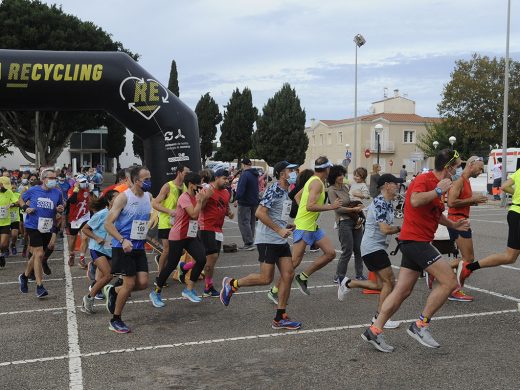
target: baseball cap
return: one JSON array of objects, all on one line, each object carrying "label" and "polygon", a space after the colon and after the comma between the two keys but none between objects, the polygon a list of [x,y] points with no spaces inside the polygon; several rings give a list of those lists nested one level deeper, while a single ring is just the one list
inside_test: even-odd
[{"label": "baseball cap", "polygon": [[280,161],[274,165],[273,171],[276,178],[279,178],[279,174],[285,169],[290,168],[297,168],[298,166],[297,164],[293,164],[286,161]]},{"label": "baseball cap", "polygon": [[76,177],[76,181],[80,183],[86,183],[88,181],[87,177],[86,177],[83,175],[79,175]]},{"label": "baseball cap", "polygon": [[394,183],[399,184],[403,183],[403,179],[397,177],[391,174],[384,174],[382,175],[381,175],[377,182],[377,186],[380,187],[384,185],[386,183]]},{"label": "baseball cap", "polygon": [[251,160],[249,158],[245,158],[241,160],[241,163],[245,165],[252,165]]},{"label": "baseball cap", "polygon": [[0,183],[3,184],[3,187],[10,190],[12,189],[11,179],[8,177],[3,176],[1,177],[0,178]]},{"label": "baseball cap", "polygon": [[221,169],[217,169],[214,174],[215,177],[229,176],[229,172],[225,169],[223,168],[219,168]]}]

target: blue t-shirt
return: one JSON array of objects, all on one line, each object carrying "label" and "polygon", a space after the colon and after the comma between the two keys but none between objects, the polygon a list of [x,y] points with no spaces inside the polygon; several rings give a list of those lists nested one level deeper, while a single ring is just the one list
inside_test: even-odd
[{"label": "blue t-shirt", "polygon": [[[287,226],[288,213],[292,202],[288,196],[288,192],[275,183],[267,189],[260,203],[260,205],[268,208],[268,214],[272,221],[277,225],[284,228]],[[273,230],[265,225],[259,220],[256,229],[255,240],[255,244],[284,244],[288,241]],[[285,221],[283,218],[284,205],[289,208],[286,213]]]},{"label": "blue t-shirt", "polygon": [[111,257],[112,255],[111,242],[111,238],[105,229],[104,224],[109,212],[108,207],[95,213],[87,223],[93,232],[96,236],[101,237],[105,239],[105,243],[101,244],[97,243],[94,239],[89,238],[89,249],[97,251]]},{"label": "blue t-shirt", "polygon": [[386,201],[382,195],[378,195],[371,203],[368,208],[364,232],[361,244],[361,255],[364,256],[379,250],[387,250],[391,236],[382,233],[378,224],[381,222],[392,225],[394,221],[394,209],[391,201]]},{"label": "blue t-shirt", "polygon": [[43,186],[33,186],[22,194],[22,198],[25,203],[30,203],[28,207],[36,210],[32,213],[27,215],[24,221],[24,226],[27,228],[40,230],[42,233],[49,232],[53,225],[56,212],[56,207],[63,204],[63,198],[60,190],[56,188],[46,190],[41,187]]},{"label": "blue t-shirt", "polygon": [[58,181],[58,186],[60,187],[64,201],[65,199],[65,202],[68,198],[68,192],[71,187],[71,185],[66,181],[63,183],[59,183]]},{"label": "blue t-shirt", "polygon": [[[150,193],[146,192],[140,197],[136,196],[131,189],[128,189],[122,193],[125,194],[127,199],[127,203],[114,223],[115,227],[122,237],[131,241],[134,249],[142,250],[146,241],[146,236],[148,229],[148,223],[150,219],[151,209]],[[120,248],[122,247],[121,243],[114,238],[112,238],[112,248]]]}]

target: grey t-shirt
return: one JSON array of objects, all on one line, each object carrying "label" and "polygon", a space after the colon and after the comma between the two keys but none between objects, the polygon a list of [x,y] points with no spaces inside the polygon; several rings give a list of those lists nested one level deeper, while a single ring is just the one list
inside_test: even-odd
[{"label": "grey t-shirt", "polygon": [[364,233],[361,244],[361,255],[364,256],[379,250],[387,250],[390,241],[391,235],[386,235],[382,233],[379,226],[379,222],[383,222],[389,225],[392,225],[394,220],[394,210],[392,202],[386,201],[382,195],[378,195],[371,203],[368,208]]},{"label": "grey t-shirt", "polygon": [[[268,208],[268,215],[274,223],[281,227],[286,227],[288,221],[290,209],[292,202],[288,196],[288,192],[279,186],[278,182],[270,186],[265,192],[263,197],[260,202],[260,205]],[[283,244],[287,243],[287,240],[283,238],[270,228],[265,225],[259,220],[257,224],[255,238],[255,244]]]}]

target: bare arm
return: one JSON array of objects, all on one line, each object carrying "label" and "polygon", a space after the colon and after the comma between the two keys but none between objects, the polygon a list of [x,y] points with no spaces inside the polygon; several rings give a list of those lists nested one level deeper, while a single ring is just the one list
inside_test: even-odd
[{"label": "bare arm", "polygon": [[[411,204],[414,208],[423,206],[431,202],[438,197],[438,193],[434,190],[423,192],[413,192],[410,198]],[[442,180],[437,183],[437,187],[440,188],[443,194],[451,188],[452,182],[451,180],[446,178]]]},{"label": "bare arm", "polygon": [[465,199],[459,199],[460,194],[463,188],[463,181],[464,180],[460,179],[455,181],[449,191],[448,196],[448,206],[454,208],[462,208],[468,206],[475,205],[487,201],[487,197],[482,195],[475,196]]},{"label": "bare arm", "polygon": [[98,243],[99,244],[104,243],[105,238],[96,235],[88,224],[89,223],[85,224],[81,230],[82,233],[86,236],[92,239]]},{"label": "bare arm", "polygon": [[508,179],[501,187],[502,191],[503,191],[509,194],[514,194],[514,182],[512,179]]},{"label": "bare arm", "polygon": [[[339,212],[345,213],[354,212],[360,212],[363,208],[363,206],[349,207],[343,207],[343,206],[338,208],[334,211]],[[338,197],[335,191],[334,190],[329,188],[328,194],[330,202],[333,204]]]},{"label": "bare arm", "polygon": [[397,226],[391,226],[384,222],[379,222],[379,227],[381,232],[386,235],[395,234],[399,233],[401,229]]},{"label": "bare arm", "polygon": [[104,225],[105,229],[109,235],[118,241],[121,241],[123,238],[121,234],[117,230],[114,224],[115,221],[118,217],[125,206],[127,202],[126,194],[122,193],[116,197],[114,201],[113,205],[109,212]]},{"label": "bare arm", "polygon": [[274,231],[278,234],[283,238],[287,238],[290,235],[291,231],[290,229],[284,228],[281,227],[272,221],[268,214],[268,208],[264,206],[259,205],[256,211],[255,216],[265,225]]},{"label": "bare arm", "polygon": [[299,206],[301,199],[303,191],[303,187],[295,196],[294,199]]},{"label": "bare arm", "polygon": [[165,183],[162,187],[157,197],[153,199],[152,203],[152,207],[156,210],[173,216],[175,215],[175,210],[169,209],[163,206],[161,203],[163,201],[168,197],[170,190],[169,184]]},{"label": "bare arm", "polygon": [[317,202],[319,198],[323,185],[320,181],[314,180],[309,186],[309,195],[306,206],[307,211],[317,212],[333,210],[341,207],[341,203],[338,198],[333,204],[318,205]]}]

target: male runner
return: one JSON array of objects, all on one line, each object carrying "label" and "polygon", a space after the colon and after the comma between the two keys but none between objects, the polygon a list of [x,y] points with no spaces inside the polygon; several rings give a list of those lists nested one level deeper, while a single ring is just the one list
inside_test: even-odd
[{"label": "male runner", "polygon": [[64,212],[63,200],[61,192],[57,187],[56,173],[51,170],[46,170],[41,173],[42,185],[35,185],[23,193],[19,202],[22,209],[27,215],[24,221],[25,229],[29,237],[29,249],[32,254],[27,264],[25,272],[19,275],[19,280],[20,290],[23,294],[28,292],[28,276],[34,271],[36,282],[36,297],[41,298],[48,295],[47,291],[43,286],[42,281],[43,277],[42,272],[42,260],[51,240],[56,214]]},{"label": "male runner", "polygon": [[457,230],[468,231],[469,223],[465,218],[455,222],[448,219],[443,215],[444,205],[440,198],[449,190],[452,184],[450,177],[455,175],[456,169],[461,163],[457,151],[446,149],[442,149],[435,158],[435,166],[433,171],[419,175],[412,182],[406,193],[404,220],[399,239],[402,256],[401,268],[395,288],[383,302],[379,315],[374,324],[363,333],[362,338],[373,345],[378,350],[384,352],[392,352],[394,348],[386,343],[382,334],[382,330],[385,324],[398,309],[402,303],[411,293],[419,277],[424,270],[435,277],[438,283],[429,295],[425,306],[418,320],[410,325],[407,331],[409,335],[425,346],[438,349],[441,345],[434,340],[429,330],[429,325],[431,318],[446,301],[451,292],[457,287],[457,281],[448,261],[442,260],[442,256],[436,248],[431,244],[439,223]]},{"label": "male runner", "polygon": [[459,262],[457,270],[457,278],[460,286],[464,286],[464,281],[475,271],[481,268],[486,268],[515,263],[520,253],[520,169],[510,176],[502,186],[501,190],[512,195],[512,204],[507,215],[508,229],[509,227],[507,246],[505,252],[493,254],[481,260],[474,262]]},{"label": "male runner", "polygon": [[212,190],[212,194],[200,212],[198,221],[199,225],[199,230],[198,235],[205,248],[206,256],[206,264],[204,270],[205,280],[204,297],[215,296],[219,296],[219,292],[213,287],[213,277],[215,265],[220,253],[222,243],[224,239],[222,229],[226,215],[231,219],[235,216],[229,207],[230,194],[227,189],[229,172],[225,169],[218,169],[214,174],[214,180],[209,182],[209,186]]},{"label": "male runner", "polygon": [[79,264],[81,268],[86,269],[87,265],[85,261],[85,254],[88,243],[88,237],[84,236],[81,232],[82,227],[87,223],[90,218],[90,212],[88,206],[91,196],[91,192],[87,178],[80,174],[76,179],[76,183],[74,184],[73,188],[69,189],[67,203],[68,214],[67,233],[67,238],[69,250],[69,258],[68,262],[69,266],[74,265],[75,251],[75,243],[79,233],[81,242]]},{"label": "male runner", "polygon": [[13,196],[13,201],[12,205],[9,210],[10,217],[11,221],[11,242],[10,246],[12,255],[17,255],[17,246],[16,248],[19,233],[20,231],[20,212],[19,201],[21,194],[14,188],[12,188]]},{"label": "male runner", "polygon": [[288,225],[289,216],[292,202],[289,198],[288,193],[289,185],[296,183],[296,171],[297,165],[282,161],[274,165],[274,174],[278,181],[267,189],[256,211],[256,216],[259,220],[256,229],[255,243],[259,252],[260,274],[251,274],[245,277],[238,279],[227,277],[223,279],[220,299],[224,305],[228,306],[232,296],[240,287],[268,285],[273,281],[276,264],[281,275],[281,281],[279,287],[277,309],[275,317],[272,323],[272,329],[297,329],[301,328],[301,323],[290,320],[286,313],[286,307],[294,274],[291,252],[287,239],[290,235],[295,225]]},{"label": "male runner", "polygon": [[6,264],[5,255],[9,253],[9,244],[11,232],[11,226],[10,209],[16,201],[16,198],[11,190],[12,186],[9,177],[3,176],[0,179],[0,267],[4,268]]},{"label": "male runner", "polygon": [[153,208],[159,212],[159,216],[158,237],[161,241],[162,247],[162,254],[156,256],[155,260],[158,265],[158,271],[160,272],[164,267],[168,259],[169,247],[168,237],[174,221],[178,199],[181,194],[186,191],[186,187],[184,184],[185,175],[191,170],[186,166],[180,164],[177,169],[177,173],[174,179],[164,184],[161,189],[157,197],[153,199],[152,204]]},{"label": "male runner", "polygon": [[149,170],[142,166],[137,166],[130,169],[131,187],[116,197],[105,222],[105,229],[112,238],[112,263],[111,268],[112,274],[124,276],[122,285],[116,287],[109,285],[105,287],[105,295],[107,299],[107,308],[113,315],[108,328],[117,333],[127,333],[131,331],[121,318],[124,306],[131,292],[145,289],[148,284],[148,264],[144,247],[146,238],[151,211],[151,178]]}]

